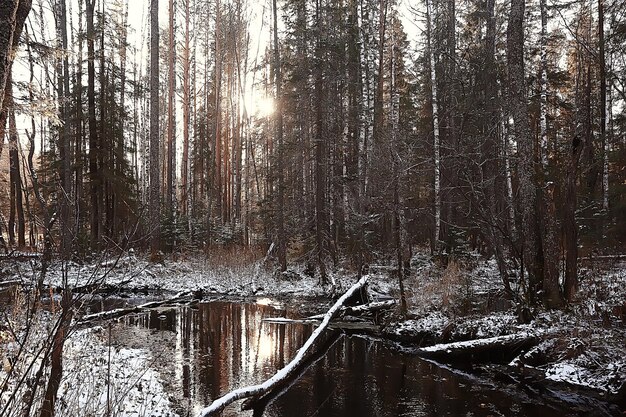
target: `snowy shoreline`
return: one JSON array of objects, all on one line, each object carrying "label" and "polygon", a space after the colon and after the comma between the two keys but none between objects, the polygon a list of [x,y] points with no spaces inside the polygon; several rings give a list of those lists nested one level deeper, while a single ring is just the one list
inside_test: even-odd
[{"label": "snowy shoreline", "polygon": [[[530,370],[536,381],[566,389],[581,390],[625,408],[626,356],[626,331],[619,307],[626,298],[625,264],[619,263],[605,270],[588,273],[581,283],[579,302],[570,306],[567,311],[537,311],[534,320],[527,324],[518,324],[515,310],[512,305],[489,306],[483,311],[466,303],[482,304],[496,293],[501,285],[493,261],[479,261],[472,267],[453,272],[455,276],[450,278],[450,271],[437,266],[426,256],[418,256],[413,263],[413,278],[408,284],[413,290],[409,295],[409,318],[402,321],[396,314],[387,319],[382,336],[400,342],[404,346],[422,347],[451,342],[469,342],[524,332],[550,332],[551,336],[543,338],[534,348],[514,359],[507,367],[522,378]],[[162,264],[152,264],[131,254],[116,260],[89,265],[70,264],[69,284],[74,287],[95,288],[100,285],[118,289],[121,294],[149,293],[161,295],[183,291],[194,291],[210,300],[217,297],[235,298],[246,301],[258,299],[277,300],[311,309],[307,300],[325,300],[315,308],[322,312],[326,302],[356,281],[355,277],[343,271],[333,274],[334,288],[321,288],[316,278],[307,276],[297,270],[281,276],[266,271],[258,264],[238,268],[219,267],[198,259],[183,261],[166,261]],[[113,359],[131,374],[138,369],[148,367],[145,374],[136,378],[140,384],[145,376],[156,382],[146,391],[156,395],[148,402],[166,413],[162,416],[174,415],[158,375],[149,365],[151,359],[146,352],[123,348],[116,351]],[[87,349],[106,349],[106,340],[96,344],[92,339],[103,332],[103,328],[78,330],[69,340],[65,356],[70,357]],[[384,267],[372,267],[369,291],[381,300],[397,296],[396,283]],[[46,284],[53,288],[62,286],[61,267],[52,267]],[[148,399],[133,387],[124,398],[136,398],[130,403],[136,405]],[[23,268],[17,275],[22,281],[29,282],[29,271]],[[93,351],[91,357],[105,353]],[[73,400],[80,403],[80,395]]]}]

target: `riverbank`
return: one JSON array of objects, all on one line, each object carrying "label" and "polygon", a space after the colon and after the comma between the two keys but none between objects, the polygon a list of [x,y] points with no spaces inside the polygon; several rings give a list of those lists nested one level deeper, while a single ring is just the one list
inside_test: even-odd
[{"label": "riverbank", "polygon": [[[616,404],[624,411],[624,382],[626,378],[626,333],[624,305],[626,298],[626,268],[623,262],[591,266],[582,270],[580,291],[576,302],[563,311],[535,311],[530,322],[520,324],[514,304],[505,298],[500,290],[502,286],[495,263],[476,256],[449,262],[445,268],[429,256],[419,253],[411,260],[412,271],[405,283],[409,308],[408,319],[401,319],[395,310],[378,317],[384,338],[395,343],[397,349],[417,353],[420,347],[498,337],[525,332],[540,335],[531,349],[495,357],[468,360],[461,366],[443,355],[438,361],[463,369],[468,368],[475,373],[497,368],[496,376],[508,378],[521,389],[529,386],[584,393]],[[118,258],[84,264],[54,265],[46,282],[53,290],[62,286],[63,267],[71,287],[104,298],[117,294],[126,297],[148,294],[153,298],[162,298],[181,291],[191,291],[208,300],[226,297],[268,303],[277,300],[309,314],[323,312],[331,297],[340,294],[356,280],[355,276],[345,271],[336,271],[331,277],[332,284],[322,288],[316,279],[296,269],[281,275],[273,274],[258,263],[234,266],[216,265],[198,257],[185,260],[166,260],[160,264],[153,264],[131,253]],[[124,398],[134,398],[129,404],[156,403],[153,409],[170,410],[162,383],[165,378],[150,374],[152,357],[128,346],[114,352],[114,362],[129,372],[128,378],[118,372],[124,382],[134,375],[141,384],[143,376],[158,383],[147,390],[130,391]],[[397,283],[390,268],[383,265],[370,265],[369,291],[376,300],[398,298]],[[79,331],[71,337],[65,355],[70,358],[87,349],[101,349],[89,355],[93,357],[105,355],[107,327],[96,331]],[[36,271],[27,263],[1,266],[1,280],[10,278],[27,284],[33,281]],[[158,393],[150,400],[142,392]],[[144,368],[150,370],[142,375],[139,370]],[[92,343],[96,337],[101,343]]]}]

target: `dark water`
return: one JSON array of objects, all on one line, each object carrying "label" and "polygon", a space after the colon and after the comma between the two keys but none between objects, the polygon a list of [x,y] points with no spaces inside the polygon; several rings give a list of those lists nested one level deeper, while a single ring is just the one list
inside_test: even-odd
[{"label": "dark water", "polygon": [[[267,406],[263,415],[269,417],[300,417],[475,416],[543,416],[610,415],[597,403],[587,403],[579,397],[565,398],[556,393],[540,393],[513,384],[499,383],[490,378],[466,374],[422,360],[408,353],[403,353],[383,342],[361,337],[338,335],[325,353],[313,364],[279,397]],[[181,415],[194,415],[213,400],[235,388],[262,382],[288,363],[312,331],[310,326],[301,324],[279,324],[261,321],[265,318],[278,317],[298,318],[298,314],[273,305],[266,299],[256,303],[246,303],[219,301],[188,307],[173,308],[127,317],[125,326],[140,326],[152,329],[155,337],[167,335],[173,342],[166,356],[162,376],[180,409]],[[253,415],[239,410],[239,402],[225,409],[223,417]],[[153,343],[148,349],[156,349]]]}]

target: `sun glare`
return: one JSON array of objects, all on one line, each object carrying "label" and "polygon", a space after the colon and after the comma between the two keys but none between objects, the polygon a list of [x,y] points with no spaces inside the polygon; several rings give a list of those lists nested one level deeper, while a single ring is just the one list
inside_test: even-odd
[{"label": "sun glare", "polygon": [[258,91],[251,91],[246,94],[245,101],[246,108],[249,115],[253,115],[259,118],[267,117],[272,115],[275,110],[275,105],[274,100],[271,96],[267,96],[263,93]]}]

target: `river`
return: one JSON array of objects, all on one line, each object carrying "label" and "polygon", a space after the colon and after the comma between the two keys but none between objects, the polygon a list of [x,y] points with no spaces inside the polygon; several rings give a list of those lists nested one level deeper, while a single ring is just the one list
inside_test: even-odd
[{"label": "river", "polygon": [[[421,359],[409,352],[404,352],[389,342],[369,337],[338,335],[331,346],[281,395],[267,406],[262,415],[269,417],[341,417],[450,416],[544,416],[607,415],[601,408],[587,399],[558,393],[541,393],[534,389],[509,382],[496,382],[493,378],[454,369]],[[311,333],[311,325],[295,323],[281,324],[264,321],[269,318],[282,317],[294,319],[300,317],[296,310],[284,308],[268,299],[260,299],[255,302],[217,301],[182,307],[163,309],[126,317],[123,324],[130,329],[137,326],[149,329],[152,336],[144,345],[159,360],[162,376],[182,415],[195,415],[199,409],[232,389],[264,381],[287,363]],[[252,415],[240,410],[238,403],[224,410],[224,417]],[[92,305],[93,311],[111,306]],[[172,342],[159,344],[160,339]]]}]

